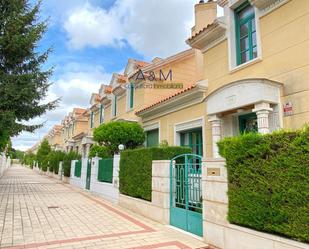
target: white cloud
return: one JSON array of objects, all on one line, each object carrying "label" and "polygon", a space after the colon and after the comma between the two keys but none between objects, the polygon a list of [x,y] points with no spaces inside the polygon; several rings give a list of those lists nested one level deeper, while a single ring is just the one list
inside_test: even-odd
[{"label": "white cloud", "polygon": [[68,32],[71,47],[77,49],[87,46],[97,47],[103,44],[111,46],[121,46],[123,42],[122,41],[122,34],[119,25],[118,21],[113,12],[108,12],[103,9],[98,7],[94,7],[87,2],[82,8],[78,8],[70,14],[64,25],[64,29]]},{"label": "white cloud", "polygon": [[61,97],[61,101],[57,109],[49,112],[26,123],[31,124],[37,124],[45,122],[44,126],[33,133],[26,132],[22,132],[19,136],[12,138],[13,147],[16,149],[24,150],[29,148],[45,136],[53,126],[60,123],[63,118],[75,107],[88,108],[89,104],[91,93],[98,92],[101,83],[106,83],[111,79],[111,75],[105,72],[103,67],[99,66],[76,63],[69,63],[63,67],[65,73],[59,76],[50,89],[47,97],[44,101],[51,101],[58,97]]},{"label": "white cloud", "polygon": [[83,7],[76,9],[70,13],[64,24],[64,27],[68,35],[69,40],[69,44],[72,48],[79,49],[89,46],[95,47],[104,46],[121,46],[124,40],[128,42],[135,50],[147,57],[151,58],[157,56],[167,56],[187,48],[185,41],[190,35],[190,29],[193,24],[194,4],[198,1],[194,0],[171,0],[167,1],[149,0],[145,1],[135,0],[119,0],[107,11],[98,7],[94,7],[87,2]]}]

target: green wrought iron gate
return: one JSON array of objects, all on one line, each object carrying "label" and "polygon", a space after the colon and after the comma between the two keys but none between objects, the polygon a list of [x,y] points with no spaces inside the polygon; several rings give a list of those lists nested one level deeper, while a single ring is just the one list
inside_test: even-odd
[{"label": "green wrought iron gate", "polygon": [[86,189],[90,190],[90,186],[91,174],[91,159],[88,159],[87,163],[87,167],[86,180]]},{"label": "green wrought iron gate", "polygon": [[194,154],[184,154],[176,157],[171,160],[170,169],[170,224],[174,226],[197,235],[199,236],[203,236],[202,213],[202,181],[201,177],[202,157]]}]

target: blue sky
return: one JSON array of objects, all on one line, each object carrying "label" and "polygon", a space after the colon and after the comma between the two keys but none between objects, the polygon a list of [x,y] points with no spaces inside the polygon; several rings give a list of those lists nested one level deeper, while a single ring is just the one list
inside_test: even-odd
[{"label": "blue sky", "polygon": [[[49,28],[39,45],[39,49],[43,50],[52,46],[53,50],[45,67],[55,67],[54,73],[50,80],[54,84],[50,87],[46,102],[61,97],[61,103],[57,109],[33,120],[29,123],[38,123],[45,122],[45,126],[32,134],[25,132],[12,139],[14,148],[25,150],[33,145],[43,137],[55,124],[59,124],[66,114],[74,107],[88,108],[91,92],[97,92],[101,83],[109,84],[113,72],[122,72],[129,58],[133,58],[148,61],[156,57],[165,57],[188,48],[184,41],[190,36],[190,30],[194,22],[194,5],[198,0],[98,0],[43,0],[41,8],[41,19],[49,18]],[[35,4],[36,0],[31,0]]]}]

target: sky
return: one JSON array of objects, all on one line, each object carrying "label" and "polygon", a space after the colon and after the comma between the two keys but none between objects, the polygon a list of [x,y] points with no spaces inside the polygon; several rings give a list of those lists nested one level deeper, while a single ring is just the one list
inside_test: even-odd
[{"label": "sky", "polygon": [[[44,122],[44,126],[33,133],[23,132],[18,136],[11,139],[15,149],[25,150],[29,148],[42,138],[56,124],[60,124],[62,119],[75,107],[88,108],[91,94],[97,92],[102,83],[109,84],[112,73],[117,72],[122,73],[129,58],[150,61],[156,57],[166,57],[189,48],[184,41],[190,36],[190,30],[194,23],[194,6],[199,0],[84,0],[43,0],[40,15],[42,20],[48,18],[49,25],[48,30],[38,46],[42,50],[52,47],[53,51],[44,67],[48,68],[53,67],[55,71],[49,81],[52,83],[45,101],[50,101],[61,97],[61,101],[56,109],[32,120],[28,123],[35,124]],[[30,0],[32,4],[37,0]]]}]

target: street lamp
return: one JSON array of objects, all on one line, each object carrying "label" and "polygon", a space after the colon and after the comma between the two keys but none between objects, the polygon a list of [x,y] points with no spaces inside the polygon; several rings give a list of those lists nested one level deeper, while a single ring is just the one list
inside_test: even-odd
[{"label": "street lamp", "polygon": [[123,151],[125,147],[123,144],[120,144],[118,147],[119,151]]}]

